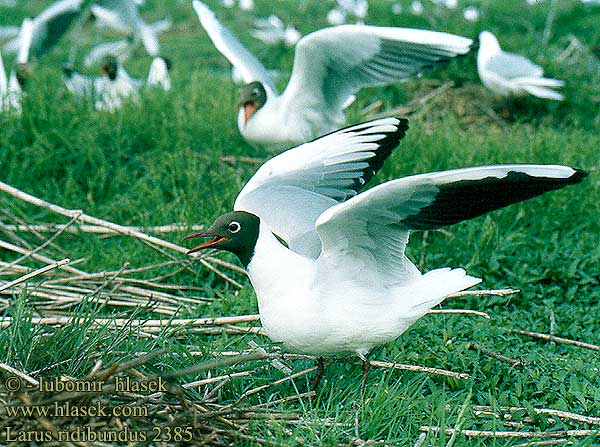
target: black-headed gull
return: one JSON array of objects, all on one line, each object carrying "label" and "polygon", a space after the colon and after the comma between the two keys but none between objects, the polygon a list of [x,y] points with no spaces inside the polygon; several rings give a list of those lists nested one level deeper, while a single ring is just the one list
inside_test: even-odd
[{"label": "black-headed gull", "polygon": [[212,11],[202,2],[194,0],[193,5],[201,23],[216,47],[238,69],[247,84],[242,90],[239,105],[238,126],[242,135],[248,142],[273,148],[290,147],[340,127],[345,122],[344,109],[352,100],[355,93],[363,87],[389,84],[410,79],[439,63],[469,52],[472,43],[471,39],[449,34],[415,29],[378,27],[359,25],[344,25],[320,30],[303,37],[295,47],[295,57],[292,73],[286,89],[280,96],[266,69],[237,39],[232,33],[219,22]]},{"label": "black-headed gull", "polygon": [[491,32],[483,31],[479,37],[480,45],[477,57],[477,68],[482,83],[493,92],[501,96],[520,96],[529,94],[542,98],[560,101],[564,99],[563,95],[553,90],[564,85],[563,81],[543,77],[543,69],[523,56],[503,51],[497,39]]},{"label": "black-headed gull", "polygon": [[441,268],[422,274],[404,254],[410,231],[442,228],[583,180],[587,173],[569,167],[549,165],[506,165],[484,166],[417,175],[386,182],[359,194],[362,188],[383,164],[408,129],[406,120],[386,118],[343,129],[285,152],[262,165],[237,197],[233,211],[218,218],[205,232],[192,234],[186,237],[211,237],[209,241],[192,249],[189,253],[211,247],[235,253],[246,269],[257,296],[261,322],[269,337],[292,351],[320,356],[342,353],[354,353],[364,361],[372,347],[394,340],[419,318],[450,295],[478,284],[480,279],[468,276],[463,269]]},{"label": "black-headed gull", "polygon": [[170,90],[171,83],[168,71],[170,65],[168,61],[161,57],[155,57],[151,64],[146,82],[131,77],[114,56],[108,55],[103,58],[101,66],[102,76],[95,78],[83,75],[74,71],[68,66],[64,68],[65,75],[64,80],[67,90],[76,96],[84,96],[93,95],[95,99],[95,109],[113,112],[121,107],[126,99],[138,99],[140,88],[144,85],[148,87],[158,87],[166,91]]},{"label": "black-headed gull", "polygon": [[[59,0],[44,10],[32,20],[32,38],[30,52],[31,59],[38,59],[48,52],[57,44],[60,39],[69,29],[76,19],[82,15],[84,0]],[[19,41],[21,37],[18,37],[7,43],[5,48],[9,51],[16,51],[21,46]]]}]

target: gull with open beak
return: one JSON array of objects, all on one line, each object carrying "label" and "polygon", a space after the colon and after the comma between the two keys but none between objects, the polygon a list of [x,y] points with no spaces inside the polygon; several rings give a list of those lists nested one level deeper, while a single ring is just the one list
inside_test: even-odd
[{"label": "gull with open beak", "polygon": [[355,94],[362,88],[385,85],[413,79],[419,74],[451,59],[469,52],[473,43],[471,39],[446,33],[415,29],[358,25],[345,25],[322,29],[312,33],[299,40],[295,48],[295,57],[291,76],[283,94],[279,94],[268,71],[215,16],[207,6],[198,0],[193,0],[193,6],[201,23],[216,47],[237,69],[247,84],[242,90],[239,104],[238,127],[244,139],[250,143],[274,149],[288,148],[337,129],[345,123],[344,109],[352,103]]},{"label": "gull with open beak", "polygon": [[211,240],[191,249],[189,254],[209,247],[235,253],[246,269],[257,296],[261,322],[269,337],[291,351],[319,356],[353,353],[366,362],[368,352],[374,347],[394,340],[423,315],[450,295],[478,284],[481,280],[468,275],[463,269],[440,268],[422,274],[404,253],[411,231],[439,229],[583,180],[587,173],[566,166],[546,165],[493,165],[416,175],[386,182],[364,192],[358,193],[380,168],[407,131],[407,120],[386,118],[346,128],[287,151],[265,163],[250,180],[237,197],[233,211],[221,216],[204,232],[192,234],[186,238],[207,237]]}]

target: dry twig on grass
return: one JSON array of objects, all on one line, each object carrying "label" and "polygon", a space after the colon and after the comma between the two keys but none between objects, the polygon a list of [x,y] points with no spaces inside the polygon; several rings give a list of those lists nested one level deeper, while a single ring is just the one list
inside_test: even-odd
[{"label": "dry twig on grass", "polygon": [[535,413],[558,417],[562,419],[567,419],[578,422],[596,425],[600,425],[600,417],[586,416],[576,413],[552,409],[540,408],[510,407],[503,406],[497,407],[476,405],[471,407],[473,411],[486,411],[491,412],[498,411],[503,413],[504,415],[522,411],[530,412],[532,409]]},{"label": "dry twig on grass", "polygon": [[[128,236],[183,254],[187,254],[188,249],[156,237],[148,235],[138,230],[133,230],[128,227],[120,225],[88,215],[79,210],[70,210],[51,203],[24,192],[5,183],[0,182],[0,190],[10,195],[33,205],[47,209],[53,212],[70,218],[79,221],[85,222],[92,225],[104,227],[124,235]],[[199,260],[202,264],[210,268],[214,271],[218,271],[210,262],[217,263],[215,259],[198,255],[194,257]],[[221,272],[222,277],[237,286],[239,286],[239,284]],[[243,273],[243,269],[237,268],[233,270]],[[217,264],[223,265],[223,261]]]},{"label": "dry twig on grass", "polygon": [[20,284],[28,280],[45,273],[56,268],[63,266],[69,263],[71,261],[68,259],[64,259],[62,260],[44,267],[22,276],[14,280],[0,285],[0,292]]},{"label": "dry twig on grass", "polygon": [[[532,431],[528,432],[522,431],[499,431],[477,430],[468,430],[461,430],[457,433],[469,437],[477,437],[503,439],[504,438],[552,438],[585,437],[591,437],[600,435],[600,430],[578,430],[550,431],[546,432],[542,431]],[[443,431],[446,435],[453,435],[457,430],[449,428],[443,429],[438,426],[422,426],[419,431],[439,433]]]},{"label": "dry twig on grass", "polygon": [[515,360],[505,356],[499,353],[489,350],[489,349],[474,342],[469,342],[468,347],[472,349],[476,350],[488,356],[509,364],[512,366],[524,366],[525,362],[521,360]]},{"label": "dry twig on grass", "polygon": [[530,337],[539,339],[560,344],[564,344],[576,346],[597,351],[600,350],[600,346],[588,343],[565,338],[542,333],[532,332],[523,330],[508,328],[505,330],[511,333],[528,336]]},{"label": "dry twig on grass", "polygon": [[[25,225],[27,224],[13,225],[0,223],[0,229],[15,232],[24,232],[55,233],[62,230],[72,234],[88,233],[108,235],[117,235],[121,233],[106,227],[94,225],[80,225],[72,227],[65,224],[54,224],[50,223]],[[203,231],[204,225],[194,225],[190,227],[182,223],[174,223],[165,225],[145,227],[131,226],[125,226],[128,230],[159,234],[163,234],[176,232],[195,231]]]}]

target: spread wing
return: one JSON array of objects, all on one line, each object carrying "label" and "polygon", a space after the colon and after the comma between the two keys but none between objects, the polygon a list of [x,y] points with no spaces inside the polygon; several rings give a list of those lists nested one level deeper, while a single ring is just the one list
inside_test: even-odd
[{"label": "spread wing", "polygon": [[130,15],[127,10],[123,10],[124,14],[119,14],[112,9],[107,9],[111,6],[116,7],[120,6],[117,4],[113,5],[109,4],[105,7],[96,4],[91,7],[91,11],[96,20],[96,25],[102,27],[109,28],[118,32],[129,34],[133,32],[135,17]]},{"label": "spread wing", "polygon": [[294,63],[291,77],[284,94],[289,104],[296,104],[300,107],[318,107],[335,112],[341,111],[355,92],[364,87],[381,85],[408,80],[427,70],[456,56],[468,53],[473,43],[471,39],[445,33],[415,29],[367,26],[363,25],[342,25],[317,31],[301,39],[296,46]]},{"label": "spread wing", "polygon": [[56,2],[37,16],[34,20],[33,40],[31,46],[31,57],[38,58],[49,52],[69,29],[76,19],[81,15],[83,0],[61,0]]},{"label": "spread wing", "polygon": [[261,82],[270,93],[276,93],[276,88],[267,70],[239,41],[229,30],[220,23],[212,11],[203,3],[197,0],[193,0],[193,6],[200,21],[215,46],[241,74],[246,84],[255,81]]},{"label": "spread wing", "polygon": [[34,25],[32,20],[28,18],[25,18],[22,23],[20,30],[19,37],[20,45],[17,54],[16,62],[23,64],[28,62],[32,43],[32,39],[34,30]]},{"label": "spread wing", "polygon": [[263,165],[245,186],[236,199],[234,209],[250,212],[260,217],[273,232],[285,240],[291,249],[307,256],[317,257],[321,251],[320,242],[315,230],[315,223],[319,215],[328,208],[355,196],[379,169],[408,129],[407,120],[392,118],[385,118],[342,129],[280,154]]},{"label": "spread wing", "polygon": [[134,34],[142,43],[148,54],[154,57],[158,56],[160,49],[157,30],[151,25],[146,24],[139,15],[137,5],[131,0],[98,0],[98,5],[92,6],[92,11],[95,16],[102,21],[105,26],[112,28],[121,32],[130,33]]},{"label": "spread wing", "polygon": [[324,249],[318,261],[325,268],[356,270],[357,264],[369,271],[378,272],[382,281],[387,284],[401,284],[414,268],[404,254],[410,230],[432,230],[477,217],[483,214],[583,180],[588,174],[570,167],[547,165],[495,165],[455,170],[412,176],[379,185],[345,202],[328,209],[317,219],[316,228]]}]

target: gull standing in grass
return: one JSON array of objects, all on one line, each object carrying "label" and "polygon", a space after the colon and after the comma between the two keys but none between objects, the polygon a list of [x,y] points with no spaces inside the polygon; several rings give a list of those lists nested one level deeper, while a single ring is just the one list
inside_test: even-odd
[{"label": "gull standing in grass", "polygon": [[247,84],[243,87],[239,101],[238,126],[243,138],[250,143],[277,149],[299,144],[340,127],[345,122],[344,109],[354,100],[354,94],[364,87],[379,86],[408,80],[440,63],[469,52],[472,44],[471,39],[445,33],[414,29],[357,25],[344,25],[320,30],[303,37],[295,47],[295,57],[291,77],[283,93],[279,96],[273,81],[265,68],[237,39],[230,31],[221,24],[210,9],[202,2],[194,0],[193,5],[201,23],[216,47],[239,71]]},{"label": "gull standing in grass", "polygon": [[1,55],[0,56],[0,111],[8,110],[12,110],[19,114],[21,113],[21,104],[23,93],[23,89],[31,74],[31,69],[28,62],[30,49],[32,40],[33,24],[31,18],[25,18],[20,28],[18,39],[20,45],[15,63],[9,78],[7,79]]},{"label": "gull standing in grass", "polygon": [[493,92],[501,96],[521,96],[529,94],[541,98],[562,101],[565,96],[551,89],[562,87],[565,81],[543,77],[543,69],[523,56],[503,51],[497,39],[491,32],[483,31],[479,37],[480,45],[477,57],[477,68],[482,83]]},{"label": "gull standing in grass", "polygon": [[[422,274],[404,253],[411,231],[439,229],[583,180],[587,173],[570,167],[549,165],[493,165],[417,175],[386,182],[359,194],[363,187],[382,166],[408,128],[406,119],[386,118],[349,127],[289,150],[265,163],[242,189],[235,202],[234,211],[220,216],[205,232],[190,234],[185,238],[208,237],[213,239],[192,249],[189,253],[208,248],[222,249],[236,254],[246,269],[257,296],[261,322],[269,337],[291,351],[319,356],[353,352],[365,362],[369,351],[376,346],[396,339],[419,318],[450,295],[478,284],[482,280],[470,276],[462,269],[441,268]],[[322,375],[321,358],[318,377]]]},{"label": "gull standing in grass", "polygon": [[161,57],[156,57],[151,64],[146,82],[131,77],[121,65],[115,56],[108,55],[103,58],[101,68],[102,76],[95,78],[83,75],[73,70],[68,65],[64,69],[64,81],[68,91],[77,96],[94,95],[96,99],[95,104],[96,109],[112,112],[122,107],[125,100],[139,98],[139,91],[142,86],[151,87],[158,87],[166,91],[170,90],[171,82],[168,71],[171,63]]}]

